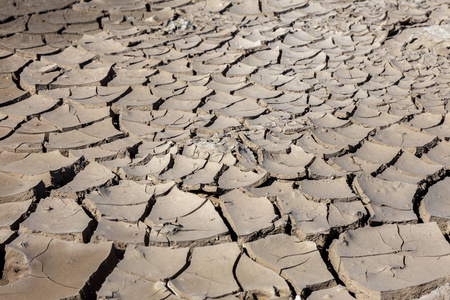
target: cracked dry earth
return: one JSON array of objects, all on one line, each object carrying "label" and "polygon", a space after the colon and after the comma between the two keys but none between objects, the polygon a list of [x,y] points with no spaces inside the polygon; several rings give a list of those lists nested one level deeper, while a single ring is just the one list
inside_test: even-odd
[{"label": "cracked dry earth", "polygon": [[74,0],[0,0],[0,264],[0,299],[256,299],[449,299],[450,295],[450,103],[450,2],[446,0],[107,0],[78,1]]}]

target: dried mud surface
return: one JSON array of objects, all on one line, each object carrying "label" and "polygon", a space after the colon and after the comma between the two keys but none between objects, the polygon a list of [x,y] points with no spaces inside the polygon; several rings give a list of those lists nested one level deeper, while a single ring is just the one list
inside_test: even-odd
[{"label": "dried mud surface", "polygon": [[450,267],[450,113],[450,2],[446,0],[72,0],[4,0],[0,5],[0,299],[253,299],[449,299]]}]

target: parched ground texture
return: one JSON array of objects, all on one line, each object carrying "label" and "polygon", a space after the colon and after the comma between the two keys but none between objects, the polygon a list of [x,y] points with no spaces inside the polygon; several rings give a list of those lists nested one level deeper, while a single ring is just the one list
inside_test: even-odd
[{"label": "parched ground texture", "polygon": [[449,299],[450,292],[450,68],[450,1],[444,0],[103,0],[1,0],[0,5],[0,244],[0,299],[269,299]]}]

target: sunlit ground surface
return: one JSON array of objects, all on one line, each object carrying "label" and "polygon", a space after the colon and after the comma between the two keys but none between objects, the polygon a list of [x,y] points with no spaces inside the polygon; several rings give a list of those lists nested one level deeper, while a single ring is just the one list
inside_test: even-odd
[{"label": "sunlit ground surface", "polygon": [[447,112],[450,98],[450,1],[377,0],[372,1],[310,0],[221,0],[191,1],[95,0],[7,1],[0,2],[0,237],[3,274],[0,284],[0,299],[255,299],[414,299],[429,294],[422,299],[449,299],[450,263],[450,141],[450,117]]}]

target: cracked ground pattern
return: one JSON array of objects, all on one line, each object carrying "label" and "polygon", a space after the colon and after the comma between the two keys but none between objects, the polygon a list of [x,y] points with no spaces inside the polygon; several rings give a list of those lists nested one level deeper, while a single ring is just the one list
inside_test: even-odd
[{"label": "cracked ground pattern", "polygon": [[289,299],[450,299],[450,103],[450,2],[446,0],[73,0],[1,0],[0,15],[0,299],[238,299],[242,300]]}]

